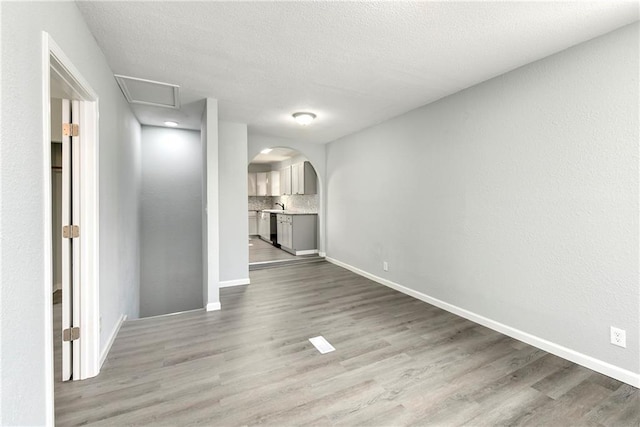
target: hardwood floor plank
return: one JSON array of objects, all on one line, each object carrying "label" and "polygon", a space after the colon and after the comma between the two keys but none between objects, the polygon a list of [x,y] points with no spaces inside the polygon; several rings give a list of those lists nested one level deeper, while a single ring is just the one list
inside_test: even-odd
[{"label": "hardwood floor plank", "polygon": [[640,395],[640,390],[627,384],[623,384],[605,399],[591,409],[584,418],[589,421],[596,422],[604,425],[627,426],[640,426]]},{"label": "hardwood floor plank", "polygon": [[[173,315],[125,322],[98,377],[84,381],[55,383],[56,425],[196,425],[343,426],[468,425],[472,426],[515,425],[626,427],[640,425],[640,393],[637,389],[382,286],[327,262],[251,271],[251,286],[221,289],[222,310],[208,313],[202,310]],[[321,355],[307,339],[322,334],[337,350]]]}]

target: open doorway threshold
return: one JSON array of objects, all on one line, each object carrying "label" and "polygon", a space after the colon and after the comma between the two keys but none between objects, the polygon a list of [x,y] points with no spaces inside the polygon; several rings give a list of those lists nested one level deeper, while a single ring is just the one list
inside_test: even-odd
[{"label": "open doorway threshold", "polygon": [[325,262],[325,258],[320,256],[306,256],[294,259],[276,260],[259,262],[249,263],[249,271],[259,270],[264,269],[281,267],[300,264],[304,264]]}]

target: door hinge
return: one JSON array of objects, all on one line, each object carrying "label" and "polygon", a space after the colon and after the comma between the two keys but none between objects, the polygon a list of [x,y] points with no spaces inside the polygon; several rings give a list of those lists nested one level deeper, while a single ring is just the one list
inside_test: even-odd
[{"label": "door hinge", "polygon": [[62,233],[62,237],[65,238],[76,238],[80,237],[79,226],[73,225],[66,225],[68,226],[63,226]]},{"label": "door hinge", "polygon": [[64,329],[63,332],[63,340],[64,342],[73,341],[79,339],[80,335],[80,328],[78,327],[71,327],[73,328]]},{"label": "door hinge", "polygon": [[79,136],[79,125],[77,124],[65,123],[63,125],[63,135],[66,136],[70,136],[75,137]]}]

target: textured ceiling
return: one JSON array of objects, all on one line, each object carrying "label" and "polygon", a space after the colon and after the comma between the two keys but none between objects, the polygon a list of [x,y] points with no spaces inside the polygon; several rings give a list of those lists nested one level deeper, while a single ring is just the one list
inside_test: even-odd
[{"label": "textured ceiling", "polygon": [[[599,1],[595,2],[279,2],[83,2],[77,3],[114,73],[181,85],[181,111],[135,106],[135,112],[142,123],[159,125],[166,119],[177,119],[185,127],[198,129],[204,97],[218,98],[220,119],[247,123],[251,132],[311,142],[328,142],[428,103],[518,67],[638,20],[638,2]],[[316,112],[318,118],[310,127],[300,127],[290,116],[299,110]]]}]

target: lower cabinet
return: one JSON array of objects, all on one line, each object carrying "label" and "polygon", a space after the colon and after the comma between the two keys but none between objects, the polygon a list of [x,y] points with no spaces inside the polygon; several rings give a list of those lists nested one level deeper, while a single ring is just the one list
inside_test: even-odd
[{"label": "lower cabinet", "polygon": [[313,254],[318,252],[317,245],[317,215],[313,214],[297,214],[295,215],[277,214],[277,243],[285,250],[295,255],[300,255]]},{"label": "lower cabinet", "polygon": [[260,237],[265,241],[270,242],[271,240],[271,234],[270,213],[264,212],[259,212],[258,232]]},{"label": "lower cabinet", "polygon": [[257,235],[258,233],[258,213],[255,211],[249,211],[248,213],[249,227],[249,235]]}]

